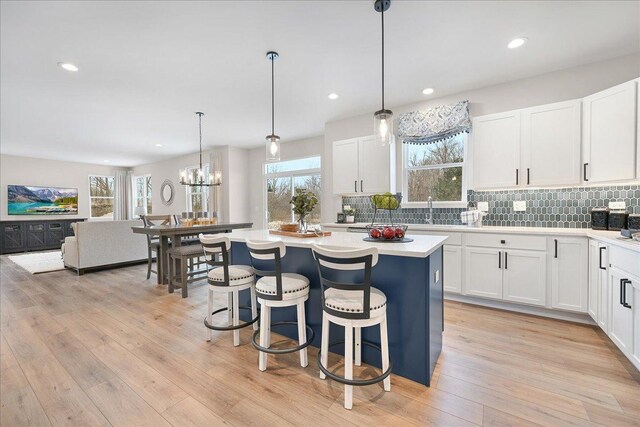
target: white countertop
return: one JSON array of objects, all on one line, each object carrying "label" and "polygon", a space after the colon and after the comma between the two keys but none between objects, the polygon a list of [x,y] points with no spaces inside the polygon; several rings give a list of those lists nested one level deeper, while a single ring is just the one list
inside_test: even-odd
[{"label": "white countertop", "polygon": [[333,231],[331,236],[308,238],[300,238],[270,234],[268,230],[234,230],[227,235],[231,241],[240,242],[245,242],[246,240],[269,241],[283,241],[287,247],[294,247],[309,248],[314,244],[345,249],[356,249],[370,247],[376,247],[380,255],[385,255],[426,258],[438,248],[443,245],[448,238],[445,236],[414,235],[410,237],[415,241],[403,243],[382,243],[368,242],[363,240],[366,235],[359,233],[339,232]]},{"label": "white countertop", "polygon": [[[621,238],[620,231],[613,231],[571,228],[520,227],[491,226],[475,227],[468,227],[464,225],[440,225],[418,224],[408,224],[408,229],[407,234],[413,238],[416,234],[411,234],[412,230],[432,232],[439,232],[486,233],[513,234],[555,236],[565,236],[586,237],[591,238],[615,245],[640,253],[640,243],[627,239]],[[323,227],[337,228],[360,227],[366,227],[367,223],[354,223],[350,224],[326,223]]]}]

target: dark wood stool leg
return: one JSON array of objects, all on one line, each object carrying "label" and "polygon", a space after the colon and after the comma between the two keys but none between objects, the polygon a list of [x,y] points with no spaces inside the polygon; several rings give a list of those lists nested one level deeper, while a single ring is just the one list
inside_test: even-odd
[{"label": "dark wood stool leg", "polygon": [[181,271],[181,278],[182,294],[182,298],[187,298],[188,294],[187,288],[188,280],[188,264],[187,259],[181,259],[180,265]]},{"label": "dark wood stool leg", "polygon": [[174,285],[175,269],[174,260],[169,254],[169,279],[168,292],[170,293],[174,293]]}]

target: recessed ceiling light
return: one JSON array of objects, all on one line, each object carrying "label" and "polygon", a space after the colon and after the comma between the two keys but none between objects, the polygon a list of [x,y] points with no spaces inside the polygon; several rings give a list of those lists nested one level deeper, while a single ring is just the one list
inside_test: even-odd
[{"label": "recessed ceiling light", "polygon": [[526,37],[522,37],[520,38],[516,38],[512,40],[512,41],[508,43],[507,47],[511,49],[514,49],[522,46],[526,43],[528,39]]},{"label": "recessed ceiling light", "polygon": [[432,88],[426,88],[421,92],[425,95],[430,95],[430,94],[434,93],[434,89]]},{"label": "recessed ceiling light", "polygon": [[58,66],[68,71],[76,72],[79,70],[77,66],[71,63],[60,62],[59,61]]},{"label": "recessed ceiling light", "polygon": [[158,144],[160,143],[154,145],[157,147],[162,147],[162,144]]},{"label": "recessed ceiling light", "polygon": [[328,98],[332,100],[338,99],[339,95],[335,93],[332,93],[328,95]]},{"label": "recessed ceiling light", "polygon": [[106,159],[102,161],[105,163],[109,163],[111,161]]}]

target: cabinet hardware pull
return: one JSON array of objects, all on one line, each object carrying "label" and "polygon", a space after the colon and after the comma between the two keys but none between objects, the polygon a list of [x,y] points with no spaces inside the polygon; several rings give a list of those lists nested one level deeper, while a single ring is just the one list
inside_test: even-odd
[{"label": "cabinet hardware pull", "polygon": [[554,239],[554,258],[558,258],[558,240],[556,239]]},{"label": "cabinet hardware pull", "polygon": [[505,251],[505,262],[504,269],[507,270],[508,268],[508,252]]},{"label": "cabinet hardware pull", "polygon": [[357,192],[357,180],[355,180],[354,183],[354,192]]},{"label": "cabinet hardware pull", "polygon": [[531,169],[527,168],[527,185],[531,184],[530,183],[530,170]]},{"label": "cabinet hardware pull", "polygon": [[620,279],[620,285],[619,300],[619,304],[624,306],[623,300],[624,301],[623,297],[624,281],[627,279]]},{"label": "cabinet hardware pull", "polygon": [[621,302],[624,307],[631,309],[632,307],[631,305],[627,303],[626,298],[626,284],[632,282],[628,279],[622,279],[621,282],[621,291],[622,297],[621,295],[622,300]]},{"label": "cabinet hardware pull", "polygon": [[506,240],[501,240],[500,243],[502,244],[506,244]]},{"label": "cabinet hardware pull", "polygon": [[498,267],[499,269],[503,268],[501,266],[501,251],[499,251],[498,254]]},{"label": "cabinet hardware pull", "polygon": [[583,180],[586,181],[590,181],[587,178],[587,165],[590,163],[584,163],[583,166]]},{"label": "cabinet hardware pull", "polygon": [[360,191],[363,192],[363,180],[361,180],[360,183]]},{"label": "cabinet hardware pull", "polygon": [[605,248],[607,247],[600,247],[599,250],[599,268],[602,270],[606,270],[606,266],[604,267],[602,266],[603,250],[607,249]]},{"label": "cabinet hardware pull", "polygon": [[519,185],[519,169],[516,169],[516,185]]}]

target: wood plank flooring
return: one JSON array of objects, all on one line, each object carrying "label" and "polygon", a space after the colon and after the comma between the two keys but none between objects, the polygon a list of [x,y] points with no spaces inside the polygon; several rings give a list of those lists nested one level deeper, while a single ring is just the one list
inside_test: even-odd
[{"label": "wood plank flooring", "polygon": [[[350,412],[342,408],[342,385],[319,379],[315,359],[318,351],[311,348],[309,368],[300,369],[298,354],[269,356],[269,370],[260,373],[257,366],[257,353],[250,344],[250,330],[241,330],[241,347],[233,348],[231,333],[215,333],[212,342],[206,342],[202,320],[206,310],[206,288],[203,283],[192,283],[188,300],[167,293],[165,288],[145,279],[145,265],[89,273],[79,277],[68,270],[32,276],[6,259],[0,256],[0,393],[2,426],[91,425],[152,426],[279,425],[386,425],[499,426],[512,425],[587,426],[591,425],[640,426],[640,375],[598,328],[451,302],[446,302],[444,347],[430,388],[392,375],[392,391],[386,394],[379,385],[354,389],[354,408]],[[339,358],[333,357],[329,362],[341,372]],[[372,372],[370,367],[361,367],[361,373]]]}]

